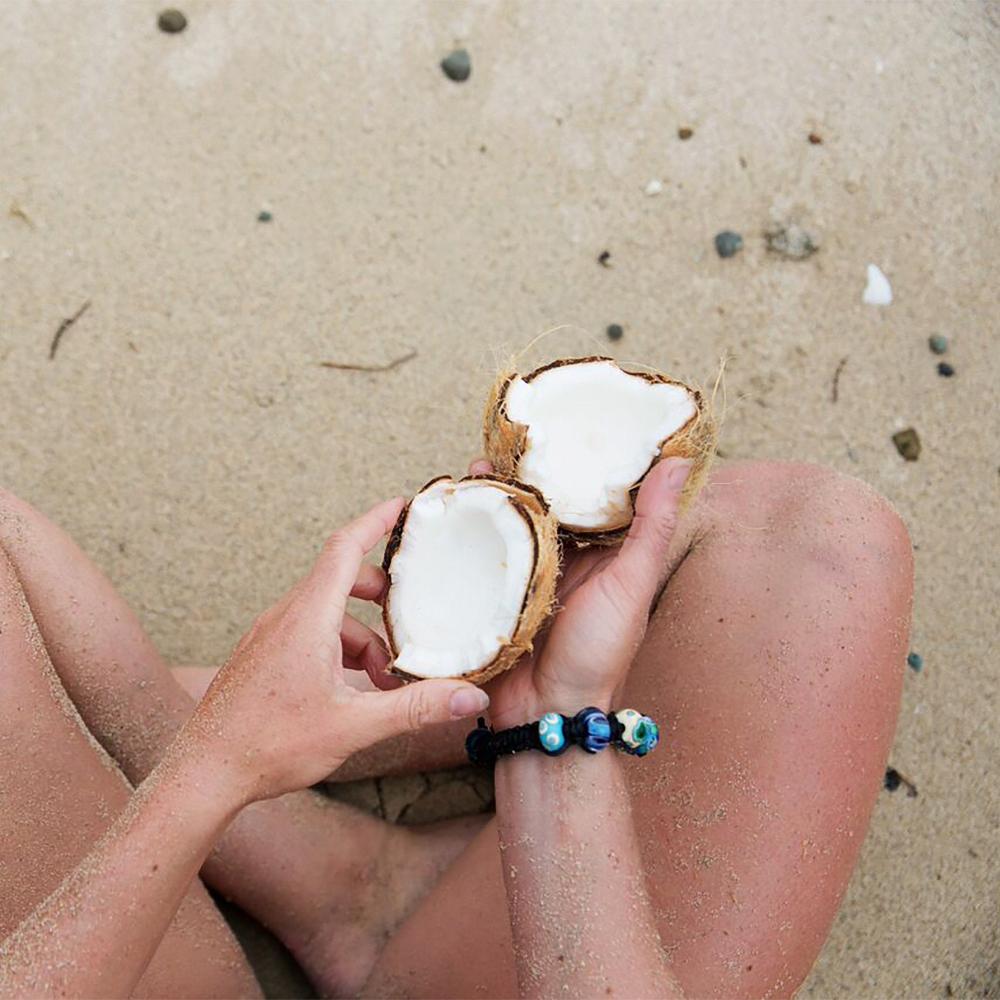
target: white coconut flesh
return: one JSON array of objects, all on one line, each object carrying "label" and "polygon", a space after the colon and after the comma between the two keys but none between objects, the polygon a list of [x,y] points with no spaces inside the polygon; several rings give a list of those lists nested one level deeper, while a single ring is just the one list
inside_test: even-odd
[{"label": "white coconut flesh", "polygon": [[516,631],[536,560],[536,544],[532,527],[506,491],[481,481],[464,483],[447,480],[430,486],[412,500],[390,568],[391,587],[387,613],[396,652],[395,667],[417,677],[453,677],[471,673],[491,663]]},{"label": "white coconut flesh", "polygon": [[641,479],[658,456],[663,442],[685,426],[698,413],[694,394],[683,385],[655,382],[624,371],[611,361],[594,361],[561,365],[542,371],[526,382],[518,376],[510,383],[506,395],[506,413],[510,420],[527,426],[526,444],[515,473],[518,479],[540,490],[560,522],[571,528],[598,530],[630,519],[630,489]]}]

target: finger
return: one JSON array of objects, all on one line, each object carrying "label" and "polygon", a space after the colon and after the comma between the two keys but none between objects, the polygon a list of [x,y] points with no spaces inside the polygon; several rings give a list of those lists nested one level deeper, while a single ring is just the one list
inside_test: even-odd
[{"label": "finger", "polygon": [[365,673],[372,685],[380,690],[393,690],[403,685],[405,682],[401,677],[389,672],[387,668],[381,670],[369,671],[364,663],[344,652],[342,656],[342,663],[344,668],[358,673]]},{"label": "finger", "polygon": [[341,639],[344,656],[344,665],[349,669],[362,670],[367,673],[373,684],[381,689],[389,689],[397,687],[396,679],[387,674],[387,669],[392,659],[383,639],[374,631],[349,615],[345,615],[341,628]]},{"label": "finger", "polygon": [[476,459],[471,462],[468,469],[468,474],[472,476],[488,475],[493,473],[494,469],[491,463],[485,459]]},{"label": "finger", "polygon": [[304,585],[303,600],[310,610],[339,631],[348,595],[359,575],[364,557],[394,526],[403,504],[403,499],[398,497],[379,504],[357,519],[333,534],[327,541]]},{"label": "finger", "polygon": [[350,615],[345,615],[340,630],[343,651],[356,660],[365,664],[365,669],[371,668],[381,670],[387,666],[391,659],[384,640],[373,630]]},{"label": "finger", "polygon": [[382,604],[387,583],[387,577],[384,571],[380,567],[367,564],[362,564],[349,596]]},{"label": "finger", "polygon": [[641,487],[637,498],[634,518],[628,534],[617,556],[601,573],[610,575],[610,581],[618,585],[619,592],[628,592],[645,609],[660,583],[661,574],[665,572],[669,547],[676,527],[682,492],[693,463],[687,459],[672,458],[660,462],[650,471]]},{"label": "finger", "polygon": [[363,695],[361,726],[372,743],[434,724],[474,716],[485,711],[490,699],[484,691],[466,682],[434,679],[416,682],[392,691],[373,692]]}]

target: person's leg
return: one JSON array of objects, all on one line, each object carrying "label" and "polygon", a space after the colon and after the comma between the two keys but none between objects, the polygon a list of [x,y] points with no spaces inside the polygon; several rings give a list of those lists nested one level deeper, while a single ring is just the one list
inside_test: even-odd
[{"label": "person's leg", "polygon": [[[0,803],[0,939],[6,937],[62,880],[88,852],[127,803],[131,790],[127,781],[86,730],[54,672],[11,563],[0,550]],[[201,884],[194,882],[137,988],[137,996],[258,996],[257,984],[239,947]],[[85,961],[87,956],[67,956],[67,960]]]},{"label": "person's leg", "polygon": [[[238,816],[203,867],[202,878],[276,933],[324,992],[353,991],[366,976],[385,938],[447,864],[462,850],[484,821],[477,817],[425,831],[402,830],[309,791],[250,806]],[[25,502],[0,489],[0,547],[14,567],[57,675],[88,729],[135,785],[143,780],[193,709],[193,699],[178,685],[134,615],[107,580],[65,533]]]},{"label": "person's leg", "polygon": [[[622,704],[648,712],[663,725],[664,743],[644,760],[625,758],[650,891],[658,916],[660,935],[688,996],[789,995],[802,982],[824,941],[857,857],[882,780],[898,709],[912,593],[912,559],[906,529],[888,506],[860,483],[810,466],[743,462],[720,468],[689,518],[682,523],[671,574],[631,673]],[[492,823],[454,864],[388,944],[365,990],[372,996],[512,996],[517,990],[495,827]]]}]

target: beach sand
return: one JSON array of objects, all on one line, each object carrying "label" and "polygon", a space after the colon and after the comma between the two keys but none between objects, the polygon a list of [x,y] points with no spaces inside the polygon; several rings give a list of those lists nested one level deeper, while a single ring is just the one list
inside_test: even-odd
[{"label": "beach sand", "polygon": [[[707,383],[728,354],[725,456],[806,459],[870,481],[894,502],[912,531],[918,574],[912,645],[925,659],[921,674],[909,670],[892,762],[920,791],[884,792],[845,903],[804,996],[1000,996],[1000,808],[997,655],[997,382],[1000,7],[993,3],[478,4],[183,1],[188,28],[175,36],[157,30],[157,3],[6,0],[0,21],[0,480],[65,525],[121,588],[167,656],[178,662],[219,662],[257,613],[304,571],[327,532],[382,496],[411,491],[437,473],[459,473],[479,447],[479,409],[499,359],[557,324],[576,327],[544,341],[547,354],[602,351]],[[766,250],[765,229],[803,225],[822,245],[809,259],[791,260]],[[895,298],[887,307],[861,301],[869,263],[887,275]],[[455,84],[438,64],[457,45],[471,52],[472,78]],[[447,785],[417,816],[470,807],[471,798]],[[902,459],[891,435],[912,425],[923,443],[918,462]],[[712,238],[726,228],[743,234],[743,251],[720,260]],[[390,372],[321,368],[321,361],[380,366],[414,353]],[[56,328],[89,301],[89,306],[49,355]],[[933,333],[951,341],[943,359],[927,350]],[[614,344],[603,333],[613,322],[625,330]]]}]

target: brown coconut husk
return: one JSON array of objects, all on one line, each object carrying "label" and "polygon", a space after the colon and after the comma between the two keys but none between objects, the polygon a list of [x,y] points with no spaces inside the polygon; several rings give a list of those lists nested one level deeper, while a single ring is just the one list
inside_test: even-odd
[{"label": "brown coconut husk", "polygon": [[[631,371],[607,356],[595,356],[561,359],[539,367],[522,377],[526,382],[555,367],[594,362],[610,362],[627,373],[654,383],[679,385],[694,395],[697,411],[687,424],[662,442],[659,453],[644,473],[630,488],[631,503],[620,523],[596,530],[560,524],[561,532],[578,544],[615,545],[623,540],[633,519],[635,499],[644,478],[658,461],[672,457],[688,458],[693,462],[682,496],[680,513],[688,509],[704,485],[716,452],[718,423],[714,416],[712,403],[722,379],[721,370],[710,400],[696,387],[655,371]],[[516,480],[520,461],[527,443],[527,427],[511,420],[506,413],[506,395],[517,371],[509,369],[499,374],[489,392],[483,420],[484,450],[495,470],[503,476]]]},{"label": "brown coconut husk", "polygon": [[[509,641],[502,646],[493,660],[472,673],[460,675],[462,679],[480,685],[513,666],[524,655],[531,652],[535,635],[554,610],[556,587],[560,571],[560,551],[558,523],[538,489],[497,474],[459,478],[456,483],[479,481],[498,487],[508,494],[511,504],[529,525],[534,543],[533,567],[522,603],[517,626]],[[412,498],[402,510],[387,543],[382,563],[388,582],[383,608],[383,621],[391,654],[395,658],[398,652],[393,635],[389,612],[392,593],[392,561],[400,545]],[[388,671],[407,680],[422,680],[391,664]],[[440,476],[431,480],[418,491],[417,496],[433,485],[452,477]]]}]

